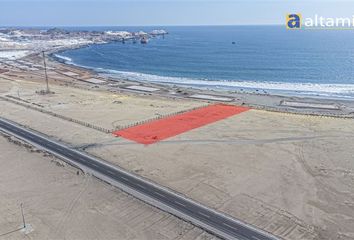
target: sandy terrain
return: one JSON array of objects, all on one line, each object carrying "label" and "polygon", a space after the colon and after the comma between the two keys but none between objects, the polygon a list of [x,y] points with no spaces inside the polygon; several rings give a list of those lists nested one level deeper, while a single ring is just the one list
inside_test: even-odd
[{"label": "sandy terrain", "polygon": [[184,194],[213,208],[217,209],[286,239],[354,239],[354,152],[352,145],[354,138],[354,120],[269,112],[260,110],[252,110],[216,123],[205,126],[152,145],[146,146],[120,138],[116,138],[109,134],[38,111],[41,109],[109,129],[166,114],[188,109],[206,104],[203,102],[189,99],[174,99],[140,94],[112,92],[63,77],[51,88],[55,95],[39,95],[34,92],[43,85],[38,85],[36,78],[24,73],[20,77],[7,74],[5,78],[10,80],[0,80],[1,96],[12,96],[11,100],[36,108],[32,109],[7,101],[1,100],[0,115],[30,127],[111,162]]},{"label": "sandy terrain", "polygon": [[353,225],[354,221],[353,197],[354,181],[353,162],[354,151],[352,147],[354,127],[352,120],[331,119],[270,113],[253,110],[214,124],[200,128],[148,147],[132,143],[124,140],[88,149],[91,153],[100,156],[128,169],[134,170],[145,176],[187,195],[205,204],[221,210],[287,239],[333,239],[340,236],[344,239],[354,239]]},{"label": "sandy terrain", "polygon": [[[73,168],[50,156],[46,156],[37,152],[33,149],[13,144],[1,135],[0,140],[0,160],[1,166],[0,173],[1,177],[0,186],[1,195],[0,200],[0,239],[7,239],[213,239],[214,237],[193,226],[148,205],[88,175],[77,174],[77,169]],[[13,231],[22,227],[22,219],[20,207],[23,202],[26,229]]]},{"label": "sandy terrain", "polygon": [[[126,94],[103,94],[93,91],[88,92],[82,97],[82,90],[78,89],[71,89],[59,87],[53,87],[50,89],[56,93],[51,96],[46,97],[44,102],[42,96],[35,93],[36,89],[26,85],[24,88],[19,87],[11,92],[10,95],[15,96],[19,93],[21,98],[34,103],[40,104],[43,108],[65,116],[69,116],[74,119],[85,119],[85,121],[108,129],[115,129],[131,123],[149,119],[160,116],[203,105],[202,103],[180,100],[171,104],[171,101],[160,98],[153,98],[130,96]],[[139,109],[139,115],[135,114],[137,109]],[[79,110],[75,107],[80,105]]]},{"label": "sandy terrain", "polygon": [[27,55],[28,55],[29,51],[23,51],[19,50],[21,51],[0,51],[0,59],[4,58],[14,60],[14,59],[18,59],[23,57]]}]

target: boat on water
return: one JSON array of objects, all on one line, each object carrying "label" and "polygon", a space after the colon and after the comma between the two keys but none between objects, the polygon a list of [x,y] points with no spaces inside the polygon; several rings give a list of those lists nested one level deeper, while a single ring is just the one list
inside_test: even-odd
[{"label": "boat on water", "polygon": [[145,36],[141,38],[141,44],[147,44],[149,40],[148,37]]}]

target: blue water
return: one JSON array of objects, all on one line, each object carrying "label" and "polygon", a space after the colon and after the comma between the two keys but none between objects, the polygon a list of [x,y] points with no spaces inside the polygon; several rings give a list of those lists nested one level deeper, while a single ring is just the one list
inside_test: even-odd
[{"label": "blue water", "polygon": [[[221,89],[251,91],[262,89],[268,92],[282,93],[298,95],[312,95],[330,97],[354,98],[354,31],[287,31],[284,26],[219,26],[217,27],[164,27],[170,34],[165,37],[154,38],[146,45],[129,43],[114,43],[90,46],[85,48],[67,51],[59,54],[70,62],[81,66],[85,66],[114,77],[134,80],[155,82],[197,87],[206,87],[212,89]],[[128,28],[109,28],[105,30],[140,30],[149,31],[154,28],[141,27],[137,28]]]}]

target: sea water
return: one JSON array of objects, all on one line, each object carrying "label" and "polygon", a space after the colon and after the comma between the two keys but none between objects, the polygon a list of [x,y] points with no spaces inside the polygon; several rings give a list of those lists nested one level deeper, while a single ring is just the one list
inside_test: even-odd
[{"label": "sea water", "polygon": [[65,62],[93,69],[100,73],[113,77],[148,82],[161,83],[219,90],[242,91],[294,95],[328,97],[354,99],[354,31],[292,30],[286,30],[284,26],[201,26],[197,27],[120,27],[90,28],[84,30],[108,30],[149,31],[162,28],[170,33],[164,37],[151,38],[148,44],[143,44],[126,41],[125,44],[117,42],[100,45],[94,45],[83,48],[58,53],[57,56],[62,58]]}]

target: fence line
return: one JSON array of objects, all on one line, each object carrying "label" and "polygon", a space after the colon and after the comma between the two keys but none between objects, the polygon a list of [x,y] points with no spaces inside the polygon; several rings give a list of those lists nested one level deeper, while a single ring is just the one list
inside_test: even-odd
[{"label": "fence line", "polygon": [[302,112],[290,111],[286,111],[282,108],[274,107],[269,107],[253,105],[248,105],[253,109],[257,109],[255,110],[270,112],[277,113],[281,113],[291,115],[299,115],[311,117],[331,118],[350,119],[354,119],[354,116],[348,115],[349,114],[343,115],[345,114],[341,115],[336,113],[332,113],[326,112],[328,113],[324,113],[318,114],[320,113]]},{"label": "fence line", "polygon": [[175,112],[162,115],[157,116],[152,118],[139,121],[138,121],[134,123],[128,124],[121,126],[116,127],[112,132],[115,131],[121,130],[136,126],[144,124],[157,120],[173,116],[191,111],[203,108],[208,106],[210,104],[206,104],[201,106],[200,106]]},{"label": "fence line", "polygon": [[9,98],[9,96],[5,97],[4,96],[0,96],[0,99],[13,103],[20,105],[24,107],[50,115],[67,121],[73,122],[80,125],[96,130],[106,133],[111,133],[112,131],[102,127],[97,126],[93,124],[89,123],[79,120],[75,119],[59,114],[43,109],[29,105],[32,103],[27,103],[27,101],[25,100],[19,99],[22,101],[24,101],[25,102],[20,102],[13,99],[18,99],[20,98],[14,97]]},{"label": "fence line", "polygon": [[[68,121],[105,133],[111,133],[115,131],[121,130],[140,125],[145,124],[150,122],[168,117],[174,116],[191,111],[203,108],[208,106],[210,104],[205,104],[201,106],[196,107],[162,115],[128,124],[117,127],[113,129],[107,129],[96,125],[72,118],[59,114],[43,109],[42,110],[43,106],[22,99],[14,96],[6,95],[6,97],[0,95],[0,99],[37,111]],[[252,108],[257,110],[261,110],[270,112],[283,113],[293,115],[301,115],[315,117],[338,118],[349,119],[353,119],[353,116],[344,115],[340,115],[333,113],[327,113],[323,114],[311,113],[289,112],[285,112],[283,109],[274,107],[271,108],[267,107],[253,105]],[[36,106],[42,107],[40,108],[34,106]]]},{"label": "fence line", "polygon": [[[96,126],[96,125],[79,120],[75,119],[59,114],[43,109],[33,106],[30,104],[34,104],[27,101],[14,96],[6,95],[6,97],[0,95],[0,99],[23,106],[24,107],[47,114],[68,121],[87,127],[96,130],[106,133],[111,133],[118,130],[126,129],[132,127],[150,122],[164,118],[173,116],[198,109],[203,108],[209,105],[210,104],[205,104],[201,106],[191,108],[175,112],[157,116],[152,118],[143,120],[128,124],[120,126],[118,126],[115,128],[110,130],[102,127]],[[35,104],[36,106],[40,106],[41,105]]]}]

